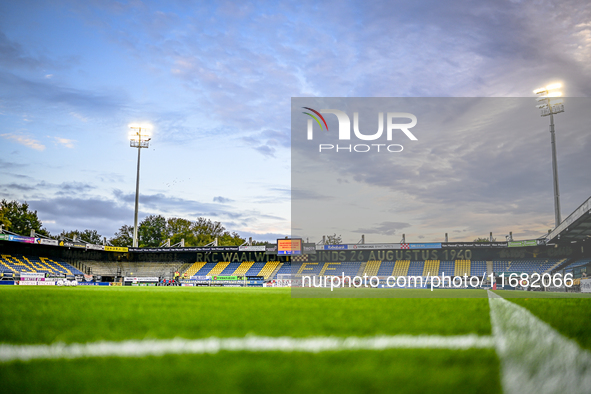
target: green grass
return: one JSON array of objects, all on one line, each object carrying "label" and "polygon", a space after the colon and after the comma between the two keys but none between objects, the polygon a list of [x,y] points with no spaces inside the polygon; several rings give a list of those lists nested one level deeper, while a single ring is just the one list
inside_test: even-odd
[{"label": "green grass", "polygon": [[439,289],[435,288],[432,292],[430,289],[402,289],[394,288],[390,289],[366,288],[335,288],[332,292],[330,288],[304,288],[294,287],[291,291],[292,297],[297,298],[394,298],[427,298],[431,299],[436,298],[488,298],[488,294],[486,290],[460,289]]},{"label": "green grass", "polygon": [[435,392],[440,393],[500,393],[499,364],[494,350],[465,351],[433,350],[388,350],[379,352],[371,351],[325,352],[319,354],[270,352],[266,353],[232,353],[224,352],[214,355],[194,355],[151,357],[139,359],[116,358],[46,361],[12,364],[0,367],[3,392],[58,393],[72,392],[87,393],[103,392],[140,393],[150,392],[245,393],[380,393],[384,392],[407,393]]},{"label": "green grass", "polygon": [[535,298],[513,298],[511,301],[526,308],[536,316],[550,325],[565,336],[575,340],[584,348],[591,350],[591,298],[547,298],[543,299]]},{"label": "green grass", "polygon": [[[312,336],[364,336],[406,334],[458,335],[471,333],[491,335],[488,303],[487,299],[428,298],[291,298],[290,289],[236,288],[119,288],[81,287],[75,288],[6,286],[0,288],[0,302],[5,306],[0,324],[0,338],[3,343],[20,344],[90,342],[102,340],[119,341],[127,339],[166,338],[242,337],[246,335],[307,337]],[[213,355],[170,355],[162,357],[127,358],[91,358],[75,360],[48,360],[0,364],[0,379],[6,392],[64,392],[68,391],[145,392],[179,391],[232,392],[397,392],[500,392],[499,363],[494,350],[394,350],[383,351],[356,351],[324,352],[320,354],[268,352],[223,352]]]},{"label": "green grass", "polygon": [[101,340],[116,341],[126,339],[161,338],[243,337],[248,334],[267,336],[370,336],[382,334],[426,334],[455,335],[473,333],[488,336],[491,332],[487,299],[440,299],[332,298],[297,299],[290,297],[290,289],[240,288],[193,288],[149,287],[118,288],[84,287],[72,288],[3,286],[0,290],[0,302],[11,307],[4,309],[0,325],[1,341],[9,343],[91,342]]},{"label": "green grass", "polygon": [[[129,339],[175,338],[242,337],[247,335],[304,337],[317,336],[364,336],[405,334],[414,335],[459,335],[466,334],[491,335],[490,313],[485,291],[476,290],[340,289],[326,298],[326,292],[291,293],[291,289],[229,288],[80,287],[75,288],[1,286],[0,301],[4,307],[0,323],[0,342],[11,344],[85,343],[103,340],[118,341]],[[5,392],[156,392],[177,391],[267,393],[288,392],[348,393],[353,392],[441,392],[501,392],[499,362],[494,349],[457,351],[428,349],[424,350],[391,349],[383,351],[348,351],[312,353],[250,352],[223,352],[212,354],[133,358],[89,358],[73,360],[43,360],[0,364],[0,378]],[[569,294],[498,291],[504,297],[514,297],[511,301],[523,306],[567,336],[577,340],[584,348],[591,349],[591,297],[570,298]]]}]

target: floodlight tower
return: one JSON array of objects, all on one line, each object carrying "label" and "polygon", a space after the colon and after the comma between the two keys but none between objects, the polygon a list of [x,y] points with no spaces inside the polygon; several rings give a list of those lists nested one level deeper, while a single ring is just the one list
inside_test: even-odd
[{"label": "floodlight tower", "polygon": [[141,126],[130,125],[129,127],[134,130],[130,135],[130,147],[138,148],[137,171],[136,184],[135,205],[134,224],[133,243],[133,247],[138,247],[138,218],[139,196],[140,163],[140,158],[141,148],[148,148],[150,139],[147,131],[147,127]]},{"label": "floodlight tower", "polygon": [[551,137],[552,159],[554,194],[555,218],[555,228],[561,223],[561,219],[559,195],[559,190],[557,166],[556,149],[554,122],[554,114],[564,112],[564,106],[561,97],[562,93],[555,90],[563,86],[559,83],[555,83],[545,87],[534,90],[534,93],[538,95],[537,101],[541,104],[536,105],[541,111],[541,116],[550,116],[550,129]]}]

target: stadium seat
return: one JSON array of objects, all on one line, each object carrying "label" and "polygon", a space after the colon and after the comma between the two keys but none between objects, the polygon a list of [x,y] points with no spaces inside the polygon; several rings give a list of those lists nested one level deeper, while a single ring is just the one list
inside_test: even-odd
[{"label": "stadium seat", "polygon": [[257,276],[262,276],[266,279],[268,279],[278,267],[280,263],[279,261],[271,261],[267,263],[266,263],[259,273],[258,272]]},{"label": "stadium seat", "polygon": [[466,275],[470,276],[471,270],[471,261],[469,260],[456,260],[455,263],[455,267],[454,276],[462,276]]},{"label": "stadium seat", "polygon": [[453,275],[455,272],[455,261],[440,261],[438,275],[440,276],[444,275],[449,276]]},{"label": "stadium seat", "polygon": [[223,270],[231,263],[227,262],[218,262],[207,274],[207,276],[216,276],[220,275]]},{"label": "stadium seat", "polygon": [[189,276],[190,277],[196,274],[206,263],[204,262],[195,262],[194,264],[190,266],[188,270],[186,272],[188,277]]},{"label": "stadium seat", "polygon": [[409,267],[407,275],[410,276],[422,276],[424,271],[425,262],[423,261],[411,261]]},{"label": "stadium seat", "polygon": [[407,276],[410,265],[410,260],[397,260],[394,267],[392,274],[392,276],[397,276],[395,277],[402,276]]},{"label": "stadium seat", "polygon": [[424,269],[422,275],[422,276],[426,276],[430,275],[431,276],[435,276],[439,274],[439,270],[440,262],[439,260],[426,260],[424,264]]},{"label": "stadium seat", "polygon": [[374,260],[373,261],[369,261],[367,262],[364,270],[363,275],[374,276],[376,276],[379,271],[382,261]]},{"label": "stadium seat", "polygon": [[44,257],[17,255],[13,256],[4,254],[0,256],[0,261],[5,273],[6,272],[32,272],[54,274],[65,274],[69,276],[78,275],[82,275],[83,273],[68,263],[60,259],[52,259]]},{"label": "stadium seat", "polygon": [[236,276],[244,276],[253,265],[255,261],[251,261],[247,262],[242,262],[234,271],[231,275]]}]

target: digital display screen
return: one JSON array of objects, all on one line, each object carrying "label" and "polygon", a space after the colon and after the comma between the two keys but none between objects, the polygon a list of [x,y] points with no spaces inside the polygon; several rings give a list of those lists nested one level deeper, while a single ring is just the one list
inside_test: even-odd
[{"label": "digital display screen", "polygon": [[278,255],[302,255],[302,239],[277,239],[277,251]]}]

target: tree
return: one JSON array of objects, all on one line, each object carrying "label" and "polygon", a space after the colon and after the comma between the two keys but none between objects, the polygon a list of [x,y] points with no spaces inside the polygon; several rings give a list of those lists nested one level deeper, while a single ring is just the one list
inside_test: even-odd
[{"label": "tree", "polygon": [[[478,238],[473,241],[473,242],[484,243],[489,243],[491,242],[490,239],[486,238]],[[496,238],[494,238],[493,237],[492,242],[496,242]]]},{"label": "tree", "polygon": [[132,246],[133,242],[133,226],[123,225],[119,230],[119,231],[115,233],[114,237],[109,239],[109,243],[114,246],[125,247]]},{"label": "tree", "polygon": [[161,215],[149,215],[142,221],[138,227],[138,243],[139,247],[158,247],[167,238],[166,223],[166,219]]},{"label": "tree", "polygon": [[[140,224],[138,228],[138,245],[141,247],[159,247],[166,239],[170,239],[171,245],[179,243],[183,238],[185,246],[203,246],[212,242],[217,236],[218,240],[218,245],[231,246],[240,245],[244,243],[245,239],[235,232],[230,233],[220,222],[216,222],[206,218],[200,217],[193,221],[181,218],[172,218],[166,219],[160,215],[149,215]],[[124,225],[120,229],[109,241],[113,246],[131,246],[133,237],[133,227]]]},{"label": "tree", "polygon": [[183,238],[185,241],[185,246],[196,246],[195,241],[194,235],[192,231],[192,227],[193,223],[189,220],[181,218],[169,218],[166,222],[166,229],[167,237],[171,239],[171,244],[178,244]]},{"label": "tree", "polygon": [[49,232],[44,228],[43,229],[42,224],[37,215],[37,211],[30,211],[27,201],[22,204],[15,200],[10,202],[4,199],[0,202],[0,217],[2,217],[2,223],[6,225],[6,229],[17,234],[26,236],[30,235],[31,230],[35,230],[36,233],[49,236]]},{"label": "tree", "polygon": [[102,244],[102,235],[98,234],[97,230],[89,230],[87,229],[83,231],[76,230],[67,232],[63,230],[59,237],[66,237],[72,239],[75,237],[80,240],[94,244]]},{"label": "tree", "polygon": [[7,229],[10,227],[11,223],[5,215],[5,211],[0,209],[0,224],[6,229]]},{"label": "tree", "polygon": [[338,235],[337,237],[336,233],[332,235],[327,235],[325,239],[325,244],[334,245],[338,244],[342,244],[342,240],[341,235]]},{"label": "tree", "polygon": [[244,238],[240,237],[238,233],[234,232],[230,233],[226,231],[220,236],[222,237],[218,237],[218,243],[219,245],[228,246],[237,246],[241,245],[246,241]]},{"label": "tree", "polygon": [[218,237],[219,245],[223,245],[223,242],[221,238],[225,232],[225,227],[219,222],[213,222],[209,219],[199,217],[193,224],[191,229],[194,236],[195,246],[202,246],[213,242],[216,237]]}]

